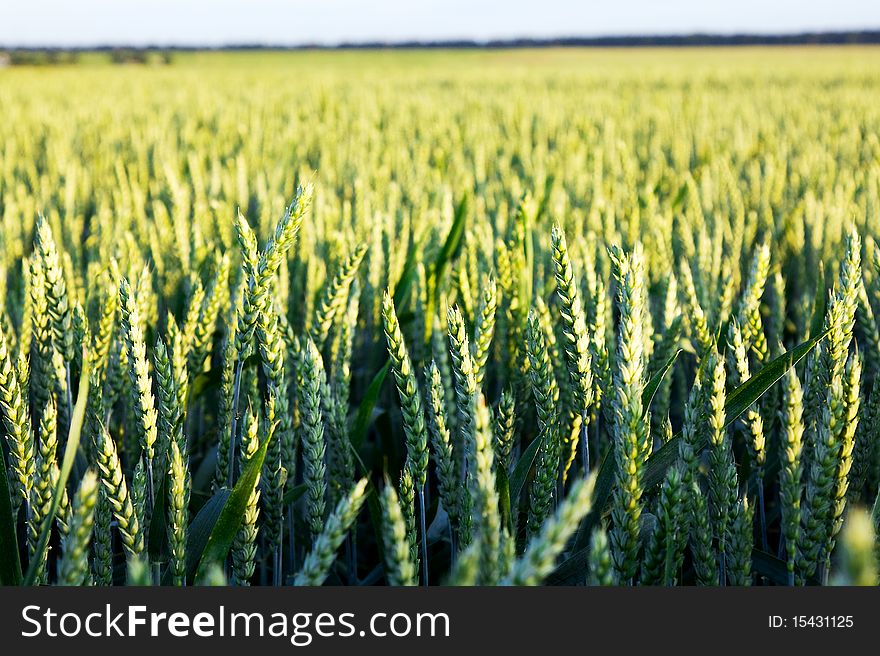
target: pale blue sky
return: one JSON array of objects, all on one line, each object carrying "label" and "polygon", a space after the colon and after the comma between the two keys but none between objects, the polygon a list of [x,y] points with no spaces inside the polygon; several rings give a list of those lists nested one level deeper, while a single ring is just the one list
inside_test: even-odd
[{"label": "pale blue sky", "polygon": [[234,43],[298,44],[349,41],[468,38],[477,39],[520,37],[680,33],[701,32],[788,32],[816,30],[880,28],[880,0],[736,0],[725,2],[710,0],[247,0],[0,0],[0,45],[86,45],[103,44],[220,45]]}]

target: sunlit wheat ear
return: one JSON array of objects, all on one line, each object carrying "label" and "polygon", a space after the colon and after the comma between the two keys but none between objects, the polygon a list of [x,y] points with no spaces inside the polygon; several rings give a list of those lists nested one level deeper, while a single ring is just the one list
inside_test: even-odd
[{"label": "sunlit wheat ear", "polygon": [[[829,302],[825,327],[830,331],[825,343],[831,367],[829,381],[833,382],[835,377],[843,374],[847,359],[847,352],[852,340],[856,309],[858,304],[858,291],[861,279],[861,241],[858,234],[853,230],[845,238],[845,255],[841,263],[837,284]],[[844,412],[835,408],[835,412]]]},{"label": "sunlit wheat ear", "polygon": [[136,515],[127,484],[122,472],[122,468],[114,441],[105,428],[96,435],[96,458],[101,481],[106,489],[106,495],[108,502],[117,521],[117,525],[126,554],[130,557],[138,557],[144,550],[144,540],[140,524]]},{"label": "sunlit wheat ear", "polygon": [[780,447],[780,466],[779,482],[782,522],[782,529],[789,585],[795,585],[795,566],[801,528],[801,491],[803,440],[804,431],[803,416],[803,391],[795,370],[790,370],[784,380],[785,389],[783,405],[782,424],[782,437]]},{"label": "sunlit wheat ear", "polygon": [[719,556],[719,578],[721,585],[725,583],[726,560],[728,548],[730,525],[738,491],[738,483],[730,435],[726,428],[726,372],[724,360],[713,348],[707,355],[705,371],[706,378],[705,385],[708,392],[706,415],[709,432],[709,452],[710,469],[708,477],[709,485],[709,507],[711,514],[714,535],[717,541]]},{"label": "sunlit wheat ear", "polygon": [[640,521],[642,506],[642,471],[651,447],[650,433],[641,400],[645,380],[644,323],[647,310],[643,250],[638,246],[628,255],[615,246],[609,250],[617,287],[617,304],[620,317],[614,379],[615,392],[610,402],[613,408],[614,424],[613,428],[617,483],[612,511],[613,525],[610,535],[616,570],[621,582],[631,581],[637,572],[640,543]]},{"label": "sunlit wheat ear", "polygon": [[474,438],[474,416],[477,394],[476,382],[464,318],[457,307],[453,307],[448,310],[447,317],[447,329],[449,341],[449,350],[454,380],[454,388],[457,408],[458,426],[462,439],[466,449],[470,448]]},{"label": "sunlit wheat ear", "polygon": [[201,281],[196,277],[191,283],[191,289],[184,314],[180,326],[180,339],[182,343],[185,356],[188,357],[193,348],[195,341],[197,328],[201,313],[202,305],[205,298],[205,289]]},{"label": "sunlit wheat ear", "polygon": [[844,381],[844,393],[843,400],[845,408],[840,438],[839,460],[835,478],[831,516],[832,522],[829,539],[826,545],[826,556],[830,561],[830,554],[834,551],[835,539],[843,524],[854,449],[855,436],[859,421],[859,414],[861,399],[862,359],[858,347],[848,358]]},{"label": "sunlit wheat ear", "polygon": [[847,373],[848,352],[852,338],[861,268],[860,239],[853,231],[847,236],[845,254],[841,264],[837,283],[828,303],[825,324],[828,335],[808,370],[810,378],[804,407],[810,414],[805,421],[810,428],[811,463],[804,497],[803,522],[798,566],[801,580],[806,580],[818,572],[823,579],[827,577],[829,560],[839,513],[838,490],[847,480],[852,447],[850,440],[855,428],[850,420],[850,409],[855,413],[852,378],[854,373],[860,378],[860,362]]},{"label": "sunlit wheat ear", "polygon": [[107,367],[114,332],[116,328],[116,317],[118,305],[118,295],[110,283],[103,283],[102,299],[100,307],[100,315],[96,325],[92,323],[93,332],[91,346],[89,350],[91,369],[91,375],[103,383]]},{"label": "sunlit wheat ear", "polygon": [[707,352],[713,347],[714,342],[706,315],[701,305],[695,286],[691,265],[685,260],[681,262],[679,278],[682,284],[683,299],[690,332],[698,348],[698,357]]},{"label": "sunlit wheat ear", "polygon": [[250,347],[250,342],[256,322],[259,310],[259,290],[255,279],[256,271],[259,261],[259,249],[256,236],[245,217],[238,211],[235,223],[235,231],[240,250],[242,271],[243,271],[241,292],[238,302],[238,310],[236,314],[236,325],[234,333],[234,344],[236,352],[243,355],[247,355]]},{"label": "sunlit wheat ear", "polygon": [[408,351],[405,344],[391,296],[386,292],[383,297],[382,316],[384,330],[391,366],[400,400],[408,457],[414,468],[413,474],[417,488],[423,489],[426,483],[428,461],[427,432],[419,387]]},{"label": "sunlit wheat ear", "polygon": [[69,533],[62,546],[62,558],[58,578],[61,585],[78,586],[83,585],[87,582],[89,573],[89,550],[94,525],[95,511],[99,493],[99,486],[97,474],[92,470],[88,470],[84,475],[80,483],[75,499],[74,510]]},{"label": "sunlit wheat ear", "polygon": [[340,265],[329,284],[325,286],[323,295],[315,313],[315,317],[311,326],[311,337],[321,350],[329,335],[331,326],[344,312],[349,295],[349,291],[356,276],[359,267],[367,250],[367,244],[361,243],[355,247],[351,253]]},{"label": "sunlit wheat ear", "polygon": [[479,581],[481,585],[495,585],[498,581],[499,570],[498,555],[501,549],[502,532],[494,466],[494,455],[492,445],[492,431],[490,413],[484,398],[480,394],[475,407],[475,420],[473,444],[468,453],[468,467],[475,510],[478,518],[477,535],[482,547]]},{"label": "sunlit wheat ear", "polygon": [[5,332],[0,324],[0,408],[10,456],[10,467],[15,477],[15,484],[18,493],[25,503],[29,503],[34,480],[36,465],[35,450],[26,401],[23,397],[19,382],[18,373],[8,348]]},{"label": "sunlit wheat ear", "polygon": [[382,538],[384,546],[386,579],[389,585],[396,586],[416,585],[417,581],[417,569],[416,564],[412,559],[411,545],[407,537],[407,528],[397,495],[391,482],[386,478],[385,486],[382,492],[380,499],[382,510]]},{"label": "sunlit wheat ear", "polygon": [[551,235],[553,260],[563,329],[565,357],[575,396],[576,410],[582,417],[582,455],[586,461],[589,457],[589,448],[586,442],[586,424],[594,396],[594,387],[592,357],[585,315],[565,236],[559,226],[554,226]]},{"label": "sunlit wheat ear", "polygon": [[431,436],[431,444],[434,455],[436,473],[442,502],[454,530],[458,530],[462,492],[458,466],[446,420],[445,395],[442,377],[435,361],[432,361],[425,374],[429,391],[428,396],[428,425]]},{"label": "sunlit wheat ear", "polygon": [[47,305],[52,331],[53,346],[62,356],[67,363],[72,362],[74,355],[74,334],[72,328],[72,309],[58,252],[48,220],[41,218],[37,226],[36,247],[42,259]]},{"label": "sunlit wheat ear", "polygon": [[505,470],[510,469],[511,461],[511,452],[514,446],[516,425],[515,406],[515,398],[511,389],[507,388],[502,390],[495,414],[494,431],[494,447],[496,455],[497,466]]},{"label": "sunlit wheat ear", "polygon": [[49,513],[54,493],[56,479],[58,438],[57,433],[57,410],[55,400],[52,396],[40,416],[39,436],[36,460],[36,468],[31,498],[28,538],[29,558],[39,561],[37,579],[43,583],[47,582],[46,561],[48,554],[46,550],[41,553],[36,553],[43,521]]},{"label": "sunlit wheat ear", "polygon": [[168,526],[170,561],[170,568],[175,585],[184,585],[186,580],[186,555],[187,531],[189,524],[188,510],[190,497],[190,481],[187,469],[188,459],[176,440],[171,440],[170,447],[168,477]]},{"label": "sunlit wheat ear", "polygon": [[476,382],[478,388],[482,387],[484,380],[495,328],[498,302],[498,292],[496,283],[493,278],[489,278],[486,282],[482,292],[472,348]]},{"label": "sunlit wheat ear", "polygon": [[453,375],[457,415],[458,442],[464,452],[464,456],[466,479],[463,488],[468,491],[462,494],[460,510],[461,528],[461,547],[469,544],[473,534],[479,534],[483,529],[483,520],[490,518],[480,514],[479,508],[481,504],[473,490],[479,481],[474,474],[478,439],[476,425],[477,399],[477,391],[465,322],[460,310],[455,306],[447,310],[447,329],[451,367]]},{"label": "sunlit wheat ear", "polygon": [[[58,392],[61,382],[58,378],[57,361],[56,355],[60,355],[54,347],[51,321],[46,290],[44,265],[41,258],[36,254],[30,258],[29,266],[30,272],[30,298],[32,343],[30,353],[30,368],[31,372],[28,389],[30,400],[37,413],[41,412],[48,402],[52,394]],[[39,417],[33,417],[32,421],[37,422]]]},{"label": "sunlit wheat ear", "polygon": [[[759,480],[763,478],[763,469],[766,459],[766,445],[763,419],[756,404],[752,404],[746,411],[744,422],[749,433],[749,443],[752,465],[756,476]],[[732,367],[737,383],[742,384],[750,379],[750,369],[746,351],[746,343],[738,322],[735,319],[731,321],[728,333],[728,344],[731,355]]]},{"label": "sunlit wheat ear", "polygon": [[577,529],[581,521],[591,509],[591,500],[595,482],[595,475],[585,479],[579,479],[573,485],[567,496],[561,503],[555,515],[546,522],[538,533],[531,539],[523,556],[514,563],[513,570],[504,583],[515,585],[538,585],[554,570],[557,558],[564,548],[569,538]]},{"label": "sunlit wheat ear", "polygon": [[[257,544],[260,490],[259,475],[255,487],[248,499],[242,523],[234,539],[231,551],[232,557],[232,580],[235,585],[249,585],[255,571],[255,559],[257,551]],[[242,468],[246,465],[259,449],[259,414],[248,410],[245,415],[240,451],[240,456]]]},{"label": "sunlit wheat ear", "polygon": [[298,189],[295,197],[277,224],[273,234],[262,251],[258,253],[256,237],[244,217],[239,213],[236,226],[239,242],[242,247],[242,258],[247,284],[236,331],[236,350],[242,355],[250,346],[259,312],[264,310],[268,307],[273,279],[287,253],[295,241],[304,218],[311,204],[313,189],[310,184]]},{"label": "sunlit wheat ear", "polygon": [[738,321],[742,328],[742,335],[745,348],[753,353],[757,362],[763,362],[768,359],[769,351],[760,310],[761,301],[770,270],[770,251],[768,243],[762,243],[756,247],[738,309]]},{"label": "sunlit wheat ear", "polygon": [[192,329],[192,338],[187,357],[187,366],[190,377],[200,374],[210,351],[215,329],[222,311],[228,302],[228,290],[231,259],[228,254],[223,254],[216,263],[216,270],[214,275],[205,291],[204,297],[199,307],[198,316]]},{"label": "sunlit wheat ear", "polygon": [[301,586],[317,586],[322,584],[326,578],[335,556],[337,550],[344,539],[347,532],[352,529],[365,498],[365,490],[368,483],[367,479],[361,479],[346,496],[342,498],[328,518],[322,532],[314,542],[311,549],[306,558],[301,569],[294,578],[294,585]]},{"label": "sunlit wheat ear", "polygon": [[[744,417],[744,422],[747,432],[751,469],[757,489],[758,516],[759,515],[761,547],[766,550],[768,545],[765,510],[764,491],[764,473],[766,458],[766,441],[763,416],[757,403],[753,403],[746,411]],[[731,319],[728,335],[728,345],[732,363],[731,369],[735,374],[738,384],[742,384],[749,380],[750,376],[749,364],[743,335],[739,324],[736,319]]]},{"label": "sunlit wheat ear", "polygon": [[[295,240],[304,217],[311,203],[313,187],[309,184],[298,189],[295,197],[276,226],[275,231],[259,254],[256,238],[245,218],[239,213],[236,224],[236,232],[241,247],[244,285],[238,310],[234,335],[234,348],[236,356],[236,363],[233,380],[232,417],[230,421],[230,451],[234,451],[237,434],[237,413],[245,357],[249,356],[253,345],[253,339],[259,317],[272,309],[273,282],[280,267]],[[227,474],[227,483],[231,485],[233,477],[232,458],[229,458],[230,468]],[[275,396],[284,407],[283,392],[279,389]],[[277,460],[273,452],[270,462]],[[283,412],[284,422],[289,413]],[[281,464],[275,469],[280,472]],[[273,446],[273,451],[279,447]]]},{"label": "sunlit wheat ear", "polygon": [[131,407],[135,420],[137,437],[146,458],[148,497],[151,504],[155,496],[152,467],[155,456],[155,446],[158,434],[156,409],[144,338],[144,330],[137,301],[132,294],[132,288],[126,279],[120,281],[119,294],[120,320],[128,357]]}]

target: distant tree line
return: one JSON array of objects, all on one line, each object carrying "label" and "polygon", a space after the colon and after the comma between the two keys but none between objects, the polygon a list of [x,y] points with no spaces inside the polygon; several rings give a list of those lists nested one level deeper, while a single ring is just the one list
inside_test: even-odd
[{"label": "distant tree line", "polygon": [[103,46],[84,48],[0,48],[0,65],[59,65],[76,63],[81,52],[107,53],[114,64],[171,64],[174,52],[214,51],[292,50],[379,49],[486,49],[584,47],[620,48],[637,47],[772,46],[801,45],[841,45],[880,44],[880,30],[836,32],[814,32],[791,34],[719,34],[645,35],[581,37],[499,39],[486,41],[466,40],[345,42],[331,45],[319,44],[284,45],[262,44],[232,44],[220,47],[178,46],[165,47],[155,46],[137,47]]},{"label": "distant tree line", "polygon": [[62,48],[20,48],[4,49],[0,46],[0,66],[50,66],[76,64],[83,52],[99,52],[106,53],[113,64],[162,64],[166,65],[172,62],[173,54],[170,49],[122,47],[107,47],[83,49],[75,48],[68,49]]},{"label": "distant tree line", "polygon": [[[310,45],[300,46],[305,49],[352,49],[405,48],[467,49],[486,48],[492,49],[562,47],[672,47],[794,45],[839,45],[880,44],[880,30],[800,33],[796,34],[713,34],[661,35],[634,35],[587,37],[535,38],[502,39],[485,41],[461,40],[434,41],[376,42],[343,43],[332,46]],[[239,49],[260,49],[264,46],[254,46],[238,46]]]}]

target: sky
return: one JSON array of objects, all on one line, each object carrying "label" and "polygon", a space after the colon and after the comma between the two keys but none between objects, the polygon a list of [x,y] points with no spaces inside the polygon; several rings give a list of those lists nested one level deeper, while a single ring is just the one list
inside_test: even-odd
[{"label": "sky", "polygon": [[463,39],[483,40],[496,38],[697,33],[773,33],[880,28],[880,0],[481,0],[0,0],[0,46],[180,45],[217,46],[242,43],[288,45],[311,43],[333,44],[343,42]]}]

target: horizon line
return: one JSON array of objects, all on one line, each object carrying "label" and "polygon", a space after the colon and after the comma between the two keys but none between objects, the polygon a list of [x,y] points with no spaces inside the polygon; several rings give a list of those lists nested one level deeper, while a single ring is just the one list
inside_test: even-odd
[{"label": "horizon line", "polygon": [[118,49],[135,50],[168,50],[186,52],[254,50],[281,50],[300,51],[307,50],[384,49],[477,49],[540,47],[623,47],[731,45],[735,46],[762,45],[839,45],[880,44],[880,27],[846,30],[824,30],[768,33],[744,31],[736,32],[720,32],[700,31],[681,33],[630,34],[585,36],[513,37],[484,39],[470,38],[369,40],[346,40],[330,43],[314,42],[284,43],[233,41],[217,45],[150,42],[141,45],[108,42],[85,45],[66,45],[48,44],[36,45],[0,44],[0,50],[93,52]]}]

